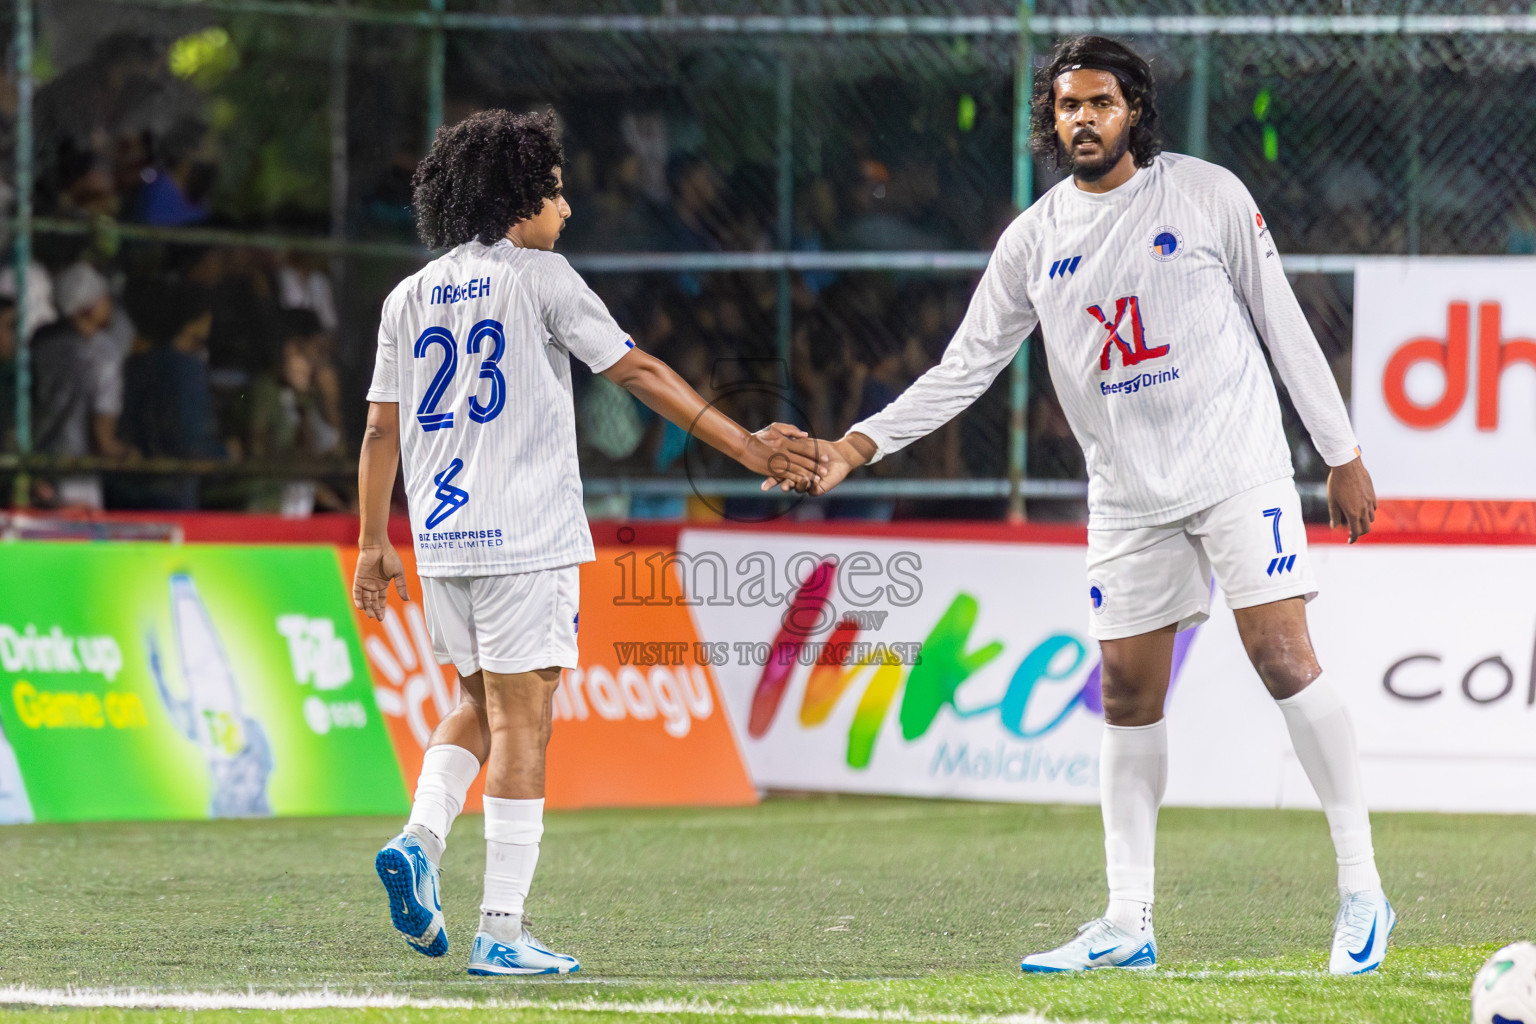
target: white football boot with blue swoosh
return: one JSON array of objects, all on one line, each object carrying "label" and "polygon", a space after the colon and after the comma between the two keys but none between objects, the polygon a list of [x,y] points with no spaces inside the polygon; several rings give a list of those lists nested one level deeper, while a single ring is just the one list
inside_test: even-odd
[{"label": "white football boot with blue swoosh", "polygon": [[1389,938],[1396,925],[1395,913],[1381,889],[1367,892],[1353,893],[1343,898],[1336,918],[1334,936],[1329,966],[1330,973],[1337,975],[1363,974],[1379,967],[1385,958]]},{"label": "white football boot with blue swoosh", "polygon": [[1076,938],[1055,949],[1026,956],[1020,965],[1023,972],[1040,973],[1074,972],[1109,968],[1150,970],[1156,967],[1156,946],[1151,929],[1131,931],[1101,918],[1081,925]]},{"label": "white football boot with blue swoosh", "polygon": [[439,869],[426,854],[414,835],[403,833],[391,840],[376,856],[376,871],[388,894],[392,921],[413,949],[427,956],[442,957],[449,949],[440,899]]},{"label": "white football boot with blue swoosh", "polygon": [[579,971],[581,965],[575,958],[548,950],[524,926],[519,940],[513,943],[505,943],[482,931],[476,935],[472,946],[468,974],[477,976],[567,974]]}]

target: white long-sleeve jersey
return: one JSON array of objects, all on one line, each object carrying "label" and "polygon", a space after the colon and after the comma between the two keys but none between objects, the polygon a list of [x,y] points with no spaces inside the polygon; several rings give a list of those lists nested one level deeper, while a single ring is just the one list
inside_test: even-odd
[{"label": "white long-sleeve jersey", "polygon": [[875,442],[880,458],[939,428],[983,393],[1039,322],[1043,330],[1050,374],[1070,426],[1086,453],[1090,529],[1121,529],[1169,523],[1264,482],[1292,475],[1278,400],[1259,342],[1262,338],[1321,456],[1332,467],[1357,457],[1357,444],[1335,381],[1281,268],[1269,229],[1246,188],[1231,172],[1185,155],[1162,154],[1123,185],[1103,194],[1084,192],[1068,177],[1007,227],[944,358],[884,410],[852,427]]},{"label": "white long-sleeve jersey", "polygon": [[499,575],[572,565],[594,559],[579,475],[569,354],[601,373],[634,347],[597,297],[561,255],[516,247],[504,239],[489,247],[474,241],[457,247],[400,283],[384,302],[370,402],[398,402],[402,458],[418,571],[428,577]]}]

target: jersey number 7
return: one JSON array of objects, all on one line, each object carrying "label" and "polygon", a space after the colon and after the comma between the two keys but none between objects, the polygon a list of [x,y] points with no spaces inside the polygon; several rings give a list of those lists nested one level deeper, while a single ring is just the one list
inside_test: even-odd
[{"label": "jersey number 7", "polygon": [[[506,386],[504,377],[498,364],[505,351],[504,327],[499,321],[487,319],[474,324],[465,343],[465,353],[482,355],[478,378],[491,380],[491,394],[488,402],[482,405],[478,394],[471,394],[468,403],[468,416],[473,422],[486,423],[496,418],[505,406]],[[441,327],[429,327],[416,340],[413,350],[415,359],[423,359],[434,346],[443,349],[444,357],[428,386],[417,409],[417,419],[424,432],[454,428],[454,411],[439,412],[437,408],[457,371],[457,343],[451,331]],[[490,355],[483,355],[484,344],[487,339],[493,344]]]}]

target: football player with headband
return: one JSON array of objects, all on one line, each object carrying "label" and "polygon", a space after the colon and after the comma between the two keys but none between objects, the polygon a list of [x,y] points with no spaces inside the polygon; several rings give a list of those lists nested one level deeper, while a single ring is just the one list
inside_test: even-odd
[{"label": "football player with headband", "polygon": [[1039,324],[1053,384],[1087,463],[1089,519],[1085,602],[1090,634],[1101,642],[1105,727],[1100,770],[1109,895],[1106,911],[1061,947],[1024,958],[1027,973],[1155,966],[1152,919],[1155,826],[1169,762],[1164,710],[1176,633],[1207,619],[1215,574],[1254,667],[1288,727],[1296,753],[1325,810],[1337,858],[1339,898],[1329,970],[1357,974],[1381,965],[1395,920],[1377,872],[1354,732],[1345,702],[1312,650],[1305,610],[1316,589],[1280,406],[1263,350],[1267,351],[1329,473],[1329,518],[1356,539],[1369,530],[1377,501],[1338,388],[1285,276],[1270,229],[1238,177],[1207,161],[1161,151],[1154,79],[1148,62],[1117,40],[1085,35],[1060,43],[1036,78],[1031,111],[1032,144],[1069,173],[1006,228],[944,358],[888,406],[827,446],[833,457],[813,491],[824,494],[852,470],[904,447],[943,425],[977,400]]}]

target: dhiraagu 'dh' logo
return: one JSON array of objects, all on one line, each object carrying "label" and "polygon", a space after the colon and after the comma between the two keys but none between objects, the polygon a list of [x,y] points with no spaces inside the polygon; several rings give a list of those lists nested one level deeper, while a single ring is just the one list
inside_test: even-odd
[{"label": "dhiraagu 'dh' logo", "polygon": [[[823,727],[847,693],[860,693],[847,736],[846,763],[856,769],[868,768],[886,718],[894,706],[903,739],[909,743],[926,736],[945,707],[958,719],[995,717],[998,726],[1014,739],[1038,740],[1058,729],[1076,712],[1102,716],[1101,667],[1096,657],[1086,673],[1081,672],[1090,659],[1089,647],[1082,639],[1067,633],[1052,633],[1034,643],[1015,666],[999,701],[969,707],[956,698],[962,685],[1002,656],[1006,645],[996,638],[979,644],[971,636],[981,606],[972,594],[957,591],[911,659],[903,659],[898,651],[906,645],[858,643],[861,625],[850,617],[838,622],[825,642],[816,642],[814,660],[805,653],[812,638],[795,624],[818,621],[830,597],[837,566],[829,559],[819,562],[794,595],[755,689],[748,722],[748,736],[761,739],[777,721],[796,670],[810,662],[798,715],[801,729]],[[1195,631],[1178,633],[1173,658],[1170,692]]]}]

